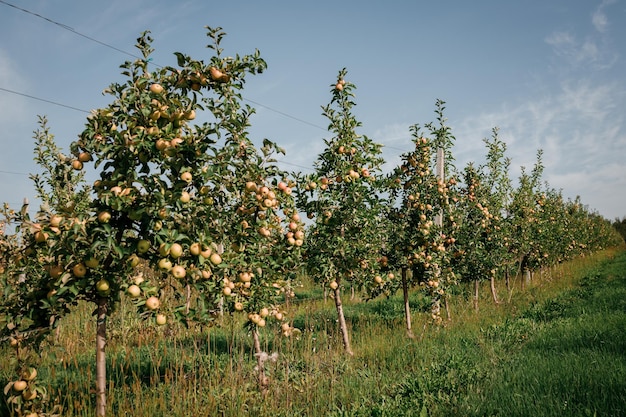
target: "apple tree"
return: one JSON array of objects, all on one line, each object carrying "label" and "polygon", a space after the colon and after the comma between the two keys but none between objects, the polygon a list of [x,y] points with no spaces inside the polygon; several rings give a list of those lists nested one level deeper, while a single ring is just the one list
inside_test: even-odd
[{"label": "apple tree", "polygon": [[[455,239],[451,233],[445,234],[442,225],[435,222],[435,216],[446,216],[449,221],[451,215],[450,194],[456,181],[453,177],[446,181],[437,177],[434,168],[436,150],[433,145],[433,141],[422,135],[418,126],[411,126],[414,150],[401,155],[401,163],[389,174],[390,198],[393,203],[388,215],[392,226],[388,244],[383,251],[382,264],[390,270],[400,270],[407,330],[411,337],[411,317],[408,300],[408,291],[412,287],[421,285],[432,300],[431,316],[436,322],[440,322],[440,301],[444,294],[451,271],[446,271],[449,263],[448,248],[454,244]],[[391,281],[387,285],[397,287],[397,282]]]},{"label": "apple tree", "polygon": [[381,195],[382,183],[381,166],[383,162],[381,155],[381,145],[375,143],[369,138],[356,132],[357,128],[361,126],[352,113],[355,85],[344,80],[347,72],[344,68],[339,72],[337,81],[331,85],[332,98],[329,104],[323,108],[323,113],[330,121],[329,129],[335,136],[325,141],[326,147],[315,161],[315,173],[300,176],[297,201],[299,209],[314,221],[310,228],[306,247],[305,258],[308,271],[317,282],[331,288],[338,315],[343,344],[346,352],[351,355],[352,351],[342,306],[341,291],[347,284],[360,288],[373,282],[378,274],[378,263],[384,233],[378,225],[384,217],[385,204]]},{"label": "apple tree", "polygon": [[[170,317],[186,323],[212,322],[218,308],[248,312],[256,349],[260,349],[256,328],[264,326],[266,317],[283,318],[277,303],[280,292],[297,268],[300,248],[303,243],[303,226],[296,212],[291,190],[294,183],[275,166],[273,157],[283,149],[266,139],[258,149],[246,134],[254,109],[242,105],[241,92],[247,74],[261,73],[267,66],[258,53],[243,56],[225,57],[220,44],[224,34],[220,28],[208,28],[213,56],[205,63],[176,52],[178,67],[161,67],[149,72],[152,39],[146,31],[136,43],[143,57],[120,66],[127,81],[113,84],[104,92],[114,98],[107,108],[92,111],[83,131],[70,147],[72,157],[65,164],[80,173],[93,163],[98,177],[86,205],[76,205],[60,218],[58,227],[49,222],[33,233],[37,253],[27,265],[27,279],[47,273],[45,282],[48,310],[70,306],[82,299],[96,304],[97,330],[96,340],[97,416],[106,415],[106,371],[105,366],[106,318],[119,302],[121,292],[126,291],[133,299],[142,316],[154,318],[157,324],[165,325]],[[157,272],[152,282],[136,274],[135,269],[142,260]],[[207,120],[200,124],[192,124],[201,110],[207,110]],[[166,300],[163,295],[166,288],[174,288],[174,300]],[[259,380],[262,389],[268,383],[261,369]]]}]

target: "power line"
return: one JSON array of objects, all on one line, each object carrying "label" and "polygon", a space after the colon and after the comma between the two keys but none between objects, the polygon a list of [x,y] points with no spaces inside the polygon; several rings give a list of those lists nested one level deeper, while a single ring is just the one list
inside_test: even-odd
[{"label": "power line", "polygon": [[7,2],[3,0],[0,0],[0,3],[4,4],[8,6],[16,9],[44,20],[48,22],[58,26],[65,30],[69,31],[77,35],[104,46],[119,52],[126,55],[136,58],[141,59],[141,57],[128,52],[106,43],[101,41],[79,32],[69,26],[46,17],[39,14]]},{"label": "power line", "polygon": [[22,175],[27,176],[31,174],[26,173],[10,171],[2,170],[0,170],[0,173],[16,175]]},{"label": "power line", "polygon": [[71,106],[67,105],[54,101],[34,96],[8,89],[1,87],[0,86],[0,90],[17,95],[44,102],[55,105],[70,109],[81,112],[86,113],[90,113],[89,111]]},{"label": "power line", "polygon": [[[42,15],[9,3],[4,0],[0,0],[0,3],[41,19],[53,24],[63,29],[96,43],[131,57],[138,59],[144,59],[141,57],[131,53],[77,31],[68,25],[58,22]],[[244,100],[278,114],[296,121],[327,132],[327,129],[318,125],[291,115],[287,113],[262,104],[256,101],[250,99],[244,98]],[[85,113],[90,113],[89,111],[50,100],[34,96],[0,87],[0,90],[25,97],[55,105]],[[388,148],[404,152],[405,150],[386,145],[383,145]],[[162,66],[153,63],[157,68]]]}]

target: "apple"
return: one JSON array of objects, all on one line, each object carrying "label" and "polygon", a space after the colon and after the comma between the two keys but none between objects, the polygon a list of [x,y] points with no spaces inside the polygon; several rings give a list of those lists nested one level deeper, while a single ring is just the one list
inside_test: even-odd
[{"label": "apple", "polygon": [[186,191],[183,191],[179,199],[182,203],[187,203],[189,202],[191,198],[190,194]]},{"label": "apple", "polygon": [[111,214],[107,211],[103,211],[99,213],[97,217],[99,222],[103,223],[107,223],[109,222],[111,218]]},{"label": "apple", "polygon": [[186,270],[183,266],[179,265],[176,265],[172,267],[171,272],[174,277],[178,279],[181,279],[185,277],[186,275]]},{"label": "apple", "polygon": [[62,275],[64,268],[60,265],[52,265],[47,268],[48,272],[52,278],[58,278]]},{"label": "apple", "polygon": [[184,113],[184,118],[187,120],[193,120],[196,118],[196,114],[195,110],[192,109]]},{"label": "apple", "polygon": [[208,247],[204,247],[200,253],[200,255],[206,259],[209,259],[212,253],[212,251],[211,247],[207,246]]},{"label": "apple", "polygon": [[199,243],[196,242],[191,244],[189,250],[192,255],[196,256],[200,255],[202,251],[201,246]]},{"label": "apple", "polygon": [[158,265],[159,269],[160,269],[163,271],[170,271],[172,268],[172,263],[169,259],[165,258],[163,258],[159,260]]},{"label": "apple", "polygon": [[96,290],[97,290],[99,294],[104,295],[108,295],[108,294],[110,290],[110,286],[109,282],[105,279],[100,279],[96,284]]},{"label": "apple", "polygon": [[170,247],[169,253],[172,258],[177,259],[181,257],[183,253],[183,249],[181,245],[177,243],[173,243]]},{"label": "apple", "polygon": [[86,266],[82,263],[79,263],[75,265],[72,270],[73,274],[78,278],[81,278],[85,276],[87,271],[87,270]]},{"label": "apple", "polygon": [[28,368],[23,370],[22,375],[21,373],[21,378],[26,381],[30,381],[34,380],[37,376],[37,371],[34,367],[30,367]]},{"label": "apple", "polygon": [[127,292],[132,298],[136,298],[141,294],[141,290],[139,286],[134,284],[132,284],[127,288]]},{"label": "apple", "polygon": [[230,287],[227,286],[223,288],[222,293],[226,296],[230,296],[232,293],[232,291]]},{"label": "apple", "polygon": [[153,311],[154,310],[158,309],[160,305],[160,303],[159,299],[155,296],[152,296],[148,298],[145,303],[146,308]]},{"label": "apple", "polygon": [[62,215],[54,214],[50,217],[49,223],[51,227],[59,227],[63,219]]},{"label": "apple", "polygon": [[234,309],[237,311],[242,311],[244,308],[244,306],[242,302],[235,302],[234,305]]},{"label": "apple", "polygon": [[97,268],[99,265],[99,260],[93,257],[91,257],[85,261],[85,266],[92,269]]},{"label": "apple", "polygon": [[78,161],[82,162],[82,163],[91,161],[92,159],[92,157],[90,153],[86,152],[81,152],[78,156]]},{"label": "apple", "polygon": [[22,392],[22,396],[24,400],[29,401],[30,401],[34,399],[37,397],[37,393],[35,390],[31,389],[27,389]]},{"label": "apple", "polygon": [[251,192],[249,193],[256,192],[257,190],[257,184],[251,181],[247,181],[245,187],[246,191]]},{"label": "apple", "polygon": [[157,314],[155,318],[155,321],[157,325],[161,326],[166,324],[167,322],[167,317],[163,314]]},{"label": "apple", "polygon": [[130,266],[134,268],[134,267],[138,266],[138,265],[140,261],[139,257],[135,254],[131,254],[128,259]]},{"label": "apple", "polygon": [[157,83],[153,83],[155,84],[151,84],[149,88],[152,93],[158,94],[162,94],[164,91],[164,90],[163,86]]},{"label": "apple", "polygon": [[242,282],[250,282],[251,280],[251,274],[248,272],[243,272],[239,274],[239,280]]},{"label": "apple", "polygon": [[329,286],[332,290],[336,290],[338,287],[338,283],[335,281],[331,281],[333,282],[330,282]]},{"label": "apple", "polygon": [[157,150],[162,151],[166,150],[170,145],[170,142],[160,138],[155,142],[155,146]]},{"label": "apple", "polygon": [[219,265],[222,261],[222,260],[221,256],[217,253],[212,253],[210,256],[210,261],[215,265]]},{"label": "apple", "polygon": [[37,230],[34,234],[35,241],[38,243],[42,243],[46,241],[47,241],[48,237],[49,237],[48,233],[44,232],[40,230]]},{"label": "apple", "polygon": [[27,382],[23,380],[18,380],[13,383],[13,386],[12,386],[15,391],[20,392],[24,391],[27,387]]},{"label": "apple", "polygon": [[190,183],[192,180],[192,175],[190,172],[186,171],[187,172],[183,172],[180,176],[181,180],[186,181],[184,182]]},{"label": "apple", "polygon": [[83,164],[82,162],[78,160],[74,160],[72,163],[72,168],[75,170],[82,170],[83,166]]},{"label": "apple", "polygon": [[137,251],[139,254],[143,254],[147,253],[151,246],[151,242],[145,239],[141,239],[137,244]]},{"label": "apple", "polygon": [[161,243],[159,247],[159,254],[163,257],[167,257],[169,254],[169,250],[170,252],[168,245],[164,243]]}]

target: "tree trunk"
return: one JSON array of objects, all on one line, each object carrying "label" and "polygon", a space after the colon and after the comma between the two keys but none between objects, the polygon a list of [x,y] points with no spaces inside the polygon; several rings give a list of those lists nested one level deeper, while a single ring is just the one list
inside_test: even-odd
[{"label": "tree trunk", "polygon": [[338,314],[339,324],[345,350],[348,355],[352,356],[353,352],[351,348],[348,331],[346,323],[341,299],[340,294],[340,287],[337,287],[334,291],[334,296],[336,308]]},{"label": "tree trunk", "polygon": [[478,279],[474,280],[474,300],[473,298],[474,303],[474,307],[475,311],[478,311],[479,309],[479,291],[480,283]]},{"label": "tree trunk", "polygon": [[496,287],[495,282],[495,276],[493,275],[491,275],[490,280],[490,287],[493,300],[495,304],[499,304],[500,303],[498,299]]},{"label": "tree trunk", "polygon": [[407,334],[409,338],[415,338],[411,328],[411,314],[409,302],[408,288],[407,277],[407,268],[402,268],[401,272],[402,286],[403,292],[404,306],[406,322]]},{"label": "tree trunk", "polygon": [[267,354],[262,351],[260,344],[260,340],[259,336],[258,331],[255,327],[252,331],[255,353],[256,358],[257,356],[258,382],[259,390],[264,397],[268,392],[269,384],[269,379],[265,373],[265,366],[264,364],[267,359]]},{"label": "tree trunk", "polygon": [[452,319],[450,310],[449,305],[449,298],[447,292],[444,296],[444,305],[446,313],[446,317],[448,321],[451,321]]},{"label": "tree trunk", "polygon": [[525,284],[526,285],[530,285],[532,276],[531,277],[531,273],[530,269],[526,268],[525,267],[523,274],[524,272],[524,276],[523,280]]},{"label": "tree trunk", "polygon": [[107,389],[106,384],[106,355],[105,350],[107,337],[106,332],[106,321],[108,306],[108,298],[99,298],[97,302],[96,319],[97,317],[96,338],[96,415],[99,417],[104,417],[106,414]]}]

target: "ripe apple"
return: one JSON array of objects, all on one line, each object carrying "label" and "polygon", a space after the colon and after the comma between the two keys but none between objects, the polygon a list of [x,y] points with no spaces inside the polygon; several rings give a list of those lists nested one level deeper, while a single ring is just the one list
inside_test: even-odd
[{"label": "ripe apple", "polygon": [[78,161],[83,162],[88,162],[92,160],[92,157],[90,153],[86,152],[81,152],[78,156]]},{"label": "ripe apple", "polygon": [[109,282],[105,279],[100,279],[96,284],[96,290],[97,290],[99,294],[104,295],[108,295],[108,294],[110,290],[110,286]]},{"label": "ripe apple", "polygon": [[31,389],[27,389],[22,392],[22,396],[24,400],[29,401],[30,401],[34,399],[37,397],[37,393],[35,390]]},{"label": "ripe apple", "polygon": [[48,272],[52,278],[58,278],[62,275],[64,268],[60,265],[52,265],[47,268],[48,270]]},{"label": "ripe apple", "polygon": [[186,181],[184,182],[190,183],[192,180],[192,176],[191,172],[185,171],[187,172],[183,172],[180,176],[181,180]]},{"label": "ripe apple", "polygon": [[74,160],[72,163],[72,168],[75,170],[82,170],[83,166],[83,164],[82,162],[78,160]]},{"label": "ripe apple", "polygon": [[186,191],[183,191],[179,199],[182,203],[187,203],[189,202],[191,198],[190,194]]},{"label": "ripe apple", "polygon": [[111,214],[107,211],[103,211],[99,213],[97,217],[99,222],[103,223],[107,223],[109,222],[111,218]]},{"label": "ripe apple", "polygon": [[152,296],[147,299],[146,300],[145,304],[146,308],[153,311],[154,310],[158,309],[160,305],[160,302],[159,300],[156,296]]},{"label": "ripe apple", "polygon": [[34,367],[30,367],[28,368],[23,370],[21,374],[21,378],[26,381],[30,381],[34,380],[37,376],[37,371]]},{"label": "ripe apple", "polygon": [[40,230],[37,230],[34,234],[35,241],[38,243],[42,243],[46,241],[47,241],[48,237],[49,237],[48,233],[44,232]]},{"label": "ripe apple", "polygon": [[206,259],[209,259],[212,253],[212,251],[211,247],[207,246],[208,247],[203,247],[202,252],[201,250],[200,255]]},{"label": "ripe apple", "polygon": [[75,265],[72,270],[73,274],[78,278],[81,278],[85,276],[87,271],[87,270],[86,266],[82,263],[79,263]]},{"label": "ripe apple", "polygon": [[54,214],[50,217],[49,223],[51,227],[59,227],[63,219],[62,215]]},{"label": "ripe apple", "polygon": [[164,91],[164,90],[163,86],[157,83],[153,83],[155,84],[151,84],[149,88],[152,93],[158,94],[162,94]]},{"label": "ripe apple", "polygon": [[230,287],[226,286],[225,286],[222,291],[225,296],[230,296],[232,293],[232,291]]},{"label": "ripe apple", "polygon": [[20,392],[24,391],[27,387],[27,382],[23,380],[19,380],[14,382],[12,387],[16,392]]},{"label": "ripe apple", "polygon": [[31,389],[27,389],[22,392],[22,396],[24,400],[29,401],[33,400],[37,397],[37,393],[35,390]]},{"label": "ripe apple", "polygon": [[183,249],[181,245],[177,243],[173,243],[170,248],[169,253],[172,258],[177,259],[181,257],[183,253]]},{"label": "ripe apple", "polygon": [[155,318],[156,324],[161,326],[166,324],[167,322],[167,317],[163,314],[157,314]]},{"label": "ripe apple", "polygon": [[134,267],[138,266],[138,265],[140,261],[139,257],[135,254],[131,254],[128,259],[130,266],[134,268]]},{"label": "ripe apple", "polygon": [[169,259],[165,258],[163,258],[159,260],[158,265],[159,269],[160,269],[163,271],[170,271],[172,268],[172,263]]},{"label": "ripe apple", "polygon": [[147,253],[151,246],[151,245],[150,241],[143,239],[137,243],[137,251],[139,254],[143,254]]},{"label": "ripe apple", "polygon": [[200,255],[202,251],[201,246],[199,243],[196,242],[191,244],[189,249],[190,253],[194,256],[196,256]]},{"label": "ripe apple", "polygon": [[210,256],[210,261],[215,265],[219,265],[222,261],[222,260],[221,256],[217,253],[212,253]]},{"label": "ripe apple", "polygon": [[134,284],[131,284],[127,289],[127,293],[133,298],[137,298],[141,294],[141,290],[139,286]]},{"label": "ripe apple", "polygon": [[171,272],[174,277],[178,279],[182,279],[183,278],[186,276],[186,269],[181,265],[176,265],[172,267]]},{"label": "ripe apple", "polygon": [[99,265],[99,260],[94,257],[91,257],[85,261],[85,266],[92,269],[97,268]]},{"label": "ripe apple", "polygon": [[242,302],[235,302],[234,305],[234,309],[237,311],[241,311],[243,310],[244,306]]},{"label": "ripe apple", "polygon": [[330,282],[329,286],[332,290],[336,290],[338,287],[338,283],[335,281],[331,281],[333,282]]}]

